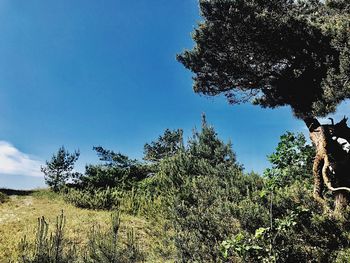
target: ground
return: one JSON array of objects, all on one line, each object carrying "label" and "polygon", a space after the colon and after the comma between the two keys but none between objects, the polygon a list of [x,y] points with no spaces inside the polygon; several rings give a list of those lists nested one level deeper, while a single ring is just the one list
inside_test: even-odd
[{"label": "ground", "polygon": [[[0,263],[16,259],[18,251],[18,244],[25,235],[28,241],[34,239],[38,218],[44,216],[47,221],[50,225],[50,230],[55,226],[56,218],[63,211],[66,218],[65,236],[77,243],[79,247],[86,246],[87,236],[93,226],[98,224],[105,228],[110,221],[111,211],[97,211],[77,208],[67,203],[59,196],[47,190],[29,191],[23,191],[1,190],[6,192],[11,197],[9,201],[0,205]],[[154,226],[145,219],[141,217],[135,217],[123,214],[121,218],[121,237],[125,237],[127,228],[134,228],[138,240],[142,250],[147,251],[153,251],[157,249],[157,244],[160,241],[155,239],[154,234]],[[160,258],[153,253],[147,253],[147,262],[163,262],[166,260]]]}]

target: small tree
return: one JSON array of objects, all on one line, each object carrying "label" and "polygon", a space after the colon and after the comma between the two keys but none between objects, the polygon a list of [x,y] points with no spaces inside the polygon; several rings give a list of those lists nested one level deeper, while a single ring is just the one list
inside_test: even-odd
[{"label": "small tree", "polygon": [[159,136],[157,140],[150,143],[150,144],[146,143],[144,146],[144,160],[155,162],[159,162],[162,159],[173,155],[181,149],[183,149],[183,129],[172,130],[166,129],[163,135]]},{"label": "small tree", "polygon": [[79,151],[75,151],[75,152],[71,154],[62,146],[59,149],[57,153],[53,155],[50,161],[46,161],[46,166],[41,167],[41,171],[45,174],[45,182],[52,190],[56,192],[60,190],[66,183],[69,179],[73,179],[78,173],[73,172],[75,162],[78,160],[80,153]]}]

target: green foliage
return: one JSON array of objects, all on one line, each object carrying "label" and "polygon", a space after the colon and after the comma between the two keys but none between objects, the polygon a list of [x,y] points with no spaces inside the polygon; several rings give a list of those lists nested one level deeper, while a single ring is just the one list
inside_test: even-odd
[{"label": "green foliage", "polygon": [[322,209],[312,196],[312,186],[310,182],[313,148],[307,145],[303,136],[287,133],[282,136],[275,152],[269,158],[273,168],[265,172],[265,186],[252,192],[244,197],[238,204],[238,209],[233,211],[240,224],[238,232],[221,243],[221,251],[223,258],[227,261],[238,261],[237,257],[243,262],[333,262],[336,257],[340,263],[345,257],[348,246],[349,228],[345,222],[323,213]]},{"label": "green foliage", "polygon": [[63,194],[66,201],[71,203],[76,206],[81,208],[94,209],[107,209],[107,210],[115,208],[118,204],[120,199],[120,195],[118,191],[112,188],[102,189],[94,189],[90,188],[90,189],[79,190],[73,189],[69,189],[67,193]]},{"label": "green foliage", "polygon": [[5,194],[1,192],[0,193],[0,204],[3,203],[7,202],[9,199],[9,197]]},{"label": "green foliage", "polygon": [[102,148],[104,147],[99,146],[97,147],[93,147],[93,151],[94,149],[102,162],[103,161],[109,166],[113,166],[123,168],[130,167],[137,164],[139,162],[136,160],[130,159],[129,157],[120,153],[116,153],[113,151]]},{"label": "green foliage", "polygon": [[194,91],[200,93],[212,96],[224,93],[230,103],[235,103],[251,101],[264,107],[274,107],[286,105],[290,105],[296,115],[301,118],[316,116],[323,116],[334,111],[339,103],[350,96],[350,55],[349,47],[350,39],[349,22],[350,13],[348,1],[333,0],[323,1],[319,0],[301,1],[277,0],[264,1],[256,0],[200,0],[200,9],[203,20],[199,23],[192,36],[196,45],[192,50],[187,50],[178,56],[178,60],[194,73]]},{"label": "green foliage", "polygon": [[76,262],[77,256],[76,251],[74,245],[68,245],[68,250],[63,250],[67,245],[66,241],[64,238],[64,232],[65,218],[62,211],[60,216],[57,217],[55,231],[48,236],[48,230],[49,226],[44,217],[38,219],[38,225],[37,229],[36,236],[34,243],[29,243],[25,236],[21,241],[19,245],[20,255],[19,262],[28,263],[63,263]]},{"label": "green foliage", "polygon": [[143,215],[155,218],[161,216],[164,212],[163,202],[161,196],[154,196],[143,190],[132,189],[127,191],[116,188],[97,189],[91,188],[86,189],[69,189],[64,195],[64,200],[72,204],[77,207],[89,209],[108,210],[114,209],[118,206],[121,211],[134,216]]},{"label": "green foliage", "polygon": [[241,207],[243,211],[256,202],[261,204],[264,209],[259,213],[255,214],[256,217],[262,217],[262,213],[265,209],[265,214],[270,214],[269,218],[262,218],[260,226],[255,225],[255,229],[244,226],[243,222],[244,218],[238,217],[242,227],[239,233],[224,241],[221,245],[222,255],[229,261],[238,257],[244,262],[333,262],[333,257],[342,249],[349,246],[347,234],[348,230],[343,223],[322,212],[318,205],[312,198],[312,192],[299,182],[296,182],[289,186],[274,191],[272,202],[272,208],[269,198],[263,197],[256,201],[246,198],[246,205]]},{"label": "green foliage", "polygon": [[350,254],[350,250],[348,247],[347,249],[341,250],[338,254],[336,260],[335,258],[335,263],[345,263],[349,262]]},{"label": "green foliage", "polygon": [[150,144],[146,143],[144,146],[144,160],[155,162],[159,162],[160,160],[173,155],[183,148],[183,132],[181,129],[173,130],[166,129],[163,135],[158,137],[156,141],[151,142]]},{"label": "green foliage", "polygon": [[121,189],[126,189],[130,190],[137,182],[145,178],[151,171],[151,167],[147,166],[120,153],[114,153],[113,151],[107,150],[101,147],[94,147],[103,164],[93,165],[87,165],[86,168],[85,174],[80,176],[78,183],[81,187],[86,188],[92,188],[99,189],[97,188],[117,187]]},{"label": "green foliage", "polygon": [[[274,153],[268,157],[273,167],[265,172],[265,178],[254,174],[243,174],[240,166],[234,160],[227,162],[230,151],[217,137],[216,132],[203,121],[202,131],[195,133],[186,149],[160,162],[159,172],[150,184],[156,189],[163,189],[163,194],[168,194],[169,217],[174,227],[175,233],[174,239],[178,261],[183,262],[332,262],[338,253],[349,246],[348,237],[349,229],[343,222],[323,213],[321,208],[314,200],[312,196],[311,171],[314,149],[306,143],[304,136],[287,133],[283,135]],[[158,180],[159,185],[153,184]]]},{"label": "green foliage", "polygon": [[290,184],[297,180],[305,180],[311,183],[313,159],[315,155],[314,147],[306,143],[305,135],[301,134],[294,134],[290,132],[287,132],[280,137],[280,142],[279,142],[275,152],[267,157],[272,165],[272,168],[265,169],[264,176],[268,178],[268,182],[271,187],[282,187]]},{"label": "green foliage", "polygon": [[88,253],[84,261],[84,262],[115,263],[140,262],[144,260],[144,256],[140,249],[135,236],[133,228],[127,232],[127,239],[126,244],[123,248],[120,244],[119,238],[120,218],[120,213],[118,210],[112,214],[111,219],[111,228],[106,232],[101,231],[99,228],[95,228],[91,233],[88,245]]},{"label": "green foliage", "polygon": [[231,148],[231,144],[226,144],[219,139],[213,127],[208,126],[203,116],[202,128],[200,132],[195,131],[186,148],[174,155],[161,161],[159,165],[159,171],[156,176],[159,183],[159,192],[169,198],[167,204],[170,208],[168,216],[175,228],[175,235],[174,240],[178,255],[178,259],[182,262],[217,262],[221,256],[219,249],[220,242],[233,233],[237,233],[239,226],[237,219],[232,211],[237,207],[235,202],[242,200],[242,193],[247,194],[249,186],[245,185],[250,179],[243,176],[240,165],[236,163],[235,156]]},{"label": "green foliage", "polygon": [[235,154],[232,149],[232,144],[230,142],[226,144],[218,138],[218,136],[213,127],[208,125],[206,119],[205,115],[202,115],[202,128],[201,132],[194,131],[193,138],[189,140],[188,144],[188,153],[196,160],[206,160],[210,165],[214,167],[219,165],[223,165],[227,167],[238,167]]},{"label": "green foliage", "polygon": [[49,225],[44,217],[38,219],[38,225],[35,240],[30,243],[25,236],[19,244],[19,248],[20,254],[17,261],[23,263],[71,263],[76,262],[93,263],[114,262],[112,263],[125,262],[142,262],[144,259],[144,255],[139,246],[133,229],[128,230],[125,244],[123,245],[120,240],[120,213],[118,209],[111,213],[110,230],[102,231],[99,226],[92,228],[86,249],[80,249],[79,254],[75,244],[64,236],[65,220],[63,212],[57,218],[54,232],[49,235]]},{"label": "green foliage", "polygon": [[188,177],[192,177],[210,174],[216,175],[221,169],[223,174],[229,170],[233,172],[242,170],[242,166],[236,162],[235,152],[233,152],[231,143],[225,143],[217,137],[218,136],[213,127],[208,125],[203,115],[202,124],[202,128],[200,132],[196,131],[193,132],[193,137],[188,142],[187,147],[173,156],[172,156],[161,161],[159,165],[159,171],[156,177],[162,189],[166,188],[170,191],[173,189],[178,189],[183,184],[183,180]]},{"label": "green foliage", "polygon": [[232,211],[237,207],[232,199],[239,199],[239,191],[228,179],[224,179],[213,175],[205,175],[186,180],[174,200],[174,206],[172,210],[172,220],[176,231],[175,242],[179,258],[181,262],[218,262],[221,256],[219,250],[219,244],[229,236],[238,232],[240,227],[239,222]]},{"label": "green foliage", "polygon": [[[186,145],[175,153],[161,159],[157,164],[156,173],[139,180],[134,180],[126,173],[134,164],[123,158],[125,165],[120,161],[111,161],[105,156],[106,164],[100,166],[107,171],[124,171],[124,175],[117,176],[120,180],[117,187],[96,187],[98,183],[82,184],[75,188],[68,189],[65,199],[80,207],[95,209],[113,209],[136,216],[147,218],[154,227],[153,234],[158,241],[157,252],[165,258],[179,262],[334,262],[344,262],[348,254],[350,229],[346,218],[336,219],[325,213],[312,196],[311,172],[314,149],[307,144],[304,135],[289,133],[282,135],[275,151],[269,157],[272,167],[266,170],[263,177],[253,173],[245,174],[241,165],[237,161],[231,145],[220,140],[213,127],[209,126],[203,116],[201,131],[195,131]],[[119,224],[115,217],[111,229],[106,232],[96,227],[90,236],[89,249],[84,262],[125,262],[142,261],[143,256],[132,232],[129,232],[127,244],[123,246],[118,239]]]},{"label": "green foliage", "polygon": [[62,189],[69,179],[74,179],[79,174],[74,172],[73,171],[74,167],[74,163],[78,160],[80,154],[79,151],[75,151],[75,152],[71,154],[62,146],[59,149],[57,153],[53,155],[50,161],[46,161],[46,166],[41,167],[41,171],[45,174],[45,182],[53,191],[57,192]]}]

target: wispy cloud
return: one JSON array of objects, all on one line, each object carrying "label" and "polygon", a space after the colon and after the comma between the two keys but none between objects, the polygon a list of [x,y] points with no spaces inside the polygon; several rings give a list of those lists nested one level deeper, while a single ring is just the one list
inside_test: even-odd
[{"label": "wispy cloud", "polygon": [[6,141],[0,141],[0,174],[19,175],[32,176],[37,177],[41,177],[43,176],[40,171],[40,167],[43,163],[36,158],[22,152],[10,143]]}]

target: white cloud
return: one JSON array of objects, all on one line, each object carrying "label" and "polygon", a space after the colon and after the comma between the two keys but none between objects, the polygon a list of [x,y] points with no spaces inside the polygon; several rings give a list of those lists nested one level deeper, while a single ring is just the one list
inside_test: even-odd
[{"label": "white cloud", "polygon": [[18,149],[8,142],[4,141],[0,141],[0,174],[9,174],[22,175],[38,177],[42,177],[43,175],[40,170],[40,166],[42,165],[42,162],[35,158],[18,150]]}]

